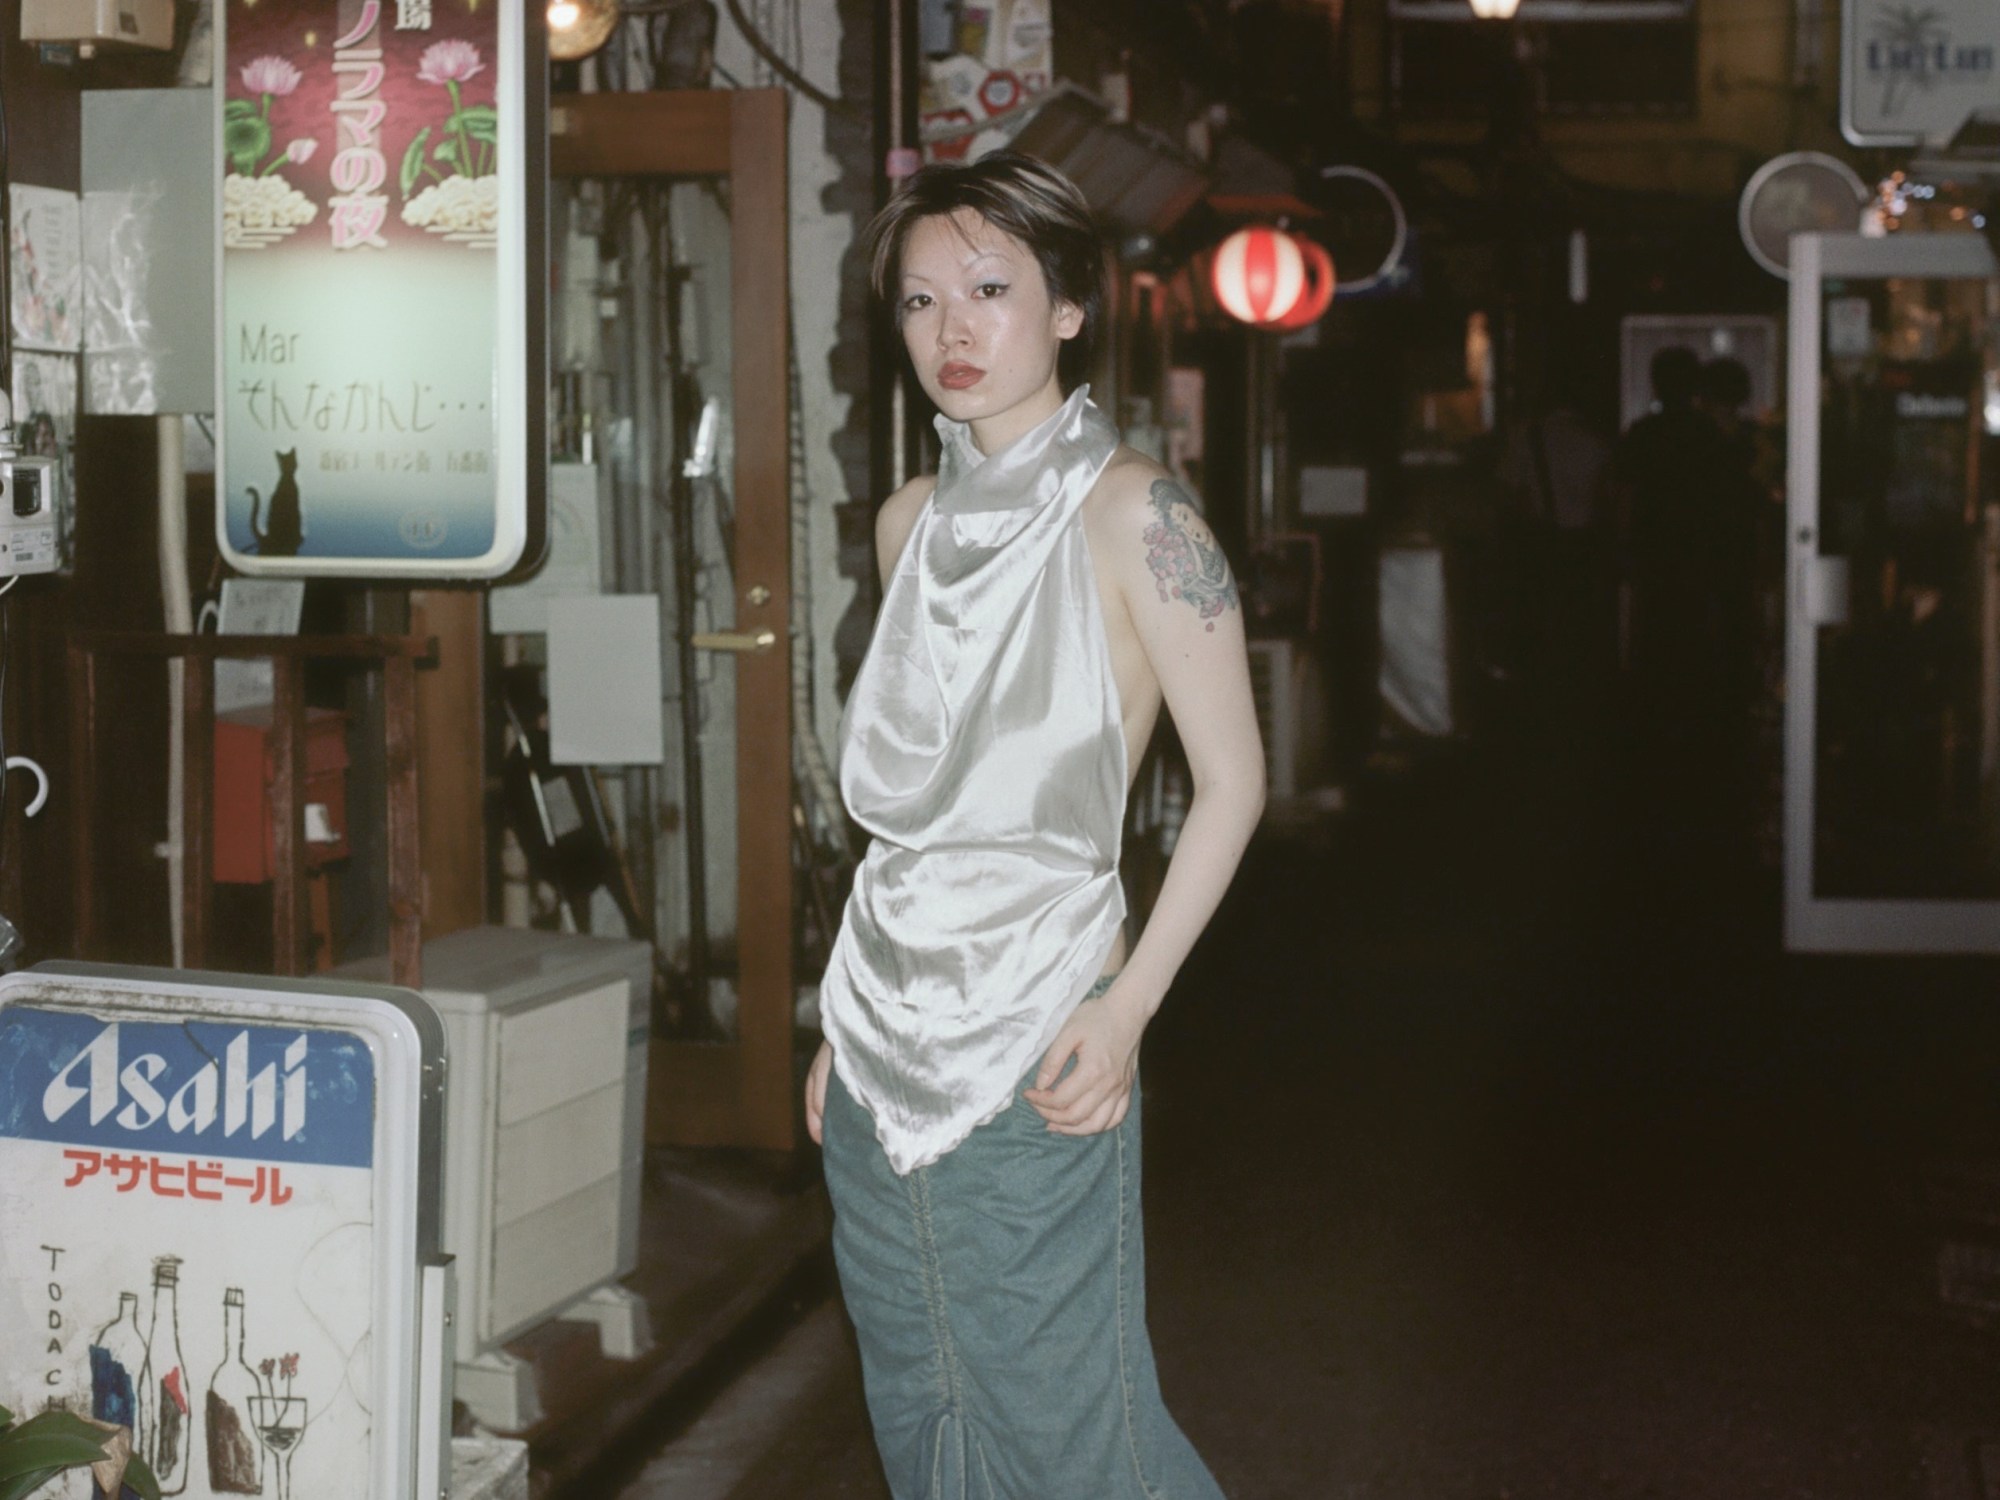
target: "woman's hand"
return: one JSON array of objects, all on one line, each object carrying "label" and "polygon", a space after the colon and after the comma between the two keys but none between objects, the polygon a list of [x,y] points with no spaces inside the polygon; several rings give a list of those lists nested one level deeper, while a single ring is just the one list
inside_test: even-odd
[{"label": "woman's hand", "polygon": [[823,1041],[808,1071],[805,1082],[805,1108],[807,1129],[815,1144],[823,1144],[823,1119],[828,1078],[833,1056],[830,1043]]},{"label": "woman's hand", "polygon": [[[1118,982],[1101,995],[1081,1001],[1043,1058],[1034,1085],[1022,1094],[1047,1121],[1050,1132],[1071,1135],[1090,1135],[1116,1127],[1126,1115],[1136,1075],[1140,1042],[1149,1016],[1141,1007],[1121,999]],[[1066,1061],[1074,1053],[1077,1063],[1066,1076],[1060,1076]]]}]

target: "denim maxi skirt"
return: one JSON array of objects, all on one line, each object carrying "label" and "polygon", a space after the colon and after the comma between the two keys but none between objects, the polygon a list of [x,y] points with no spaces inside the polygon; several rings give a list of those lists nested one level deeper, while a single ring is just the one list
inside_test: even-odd
[{"label": "denim maxi skirt", "polygon": [[1140,1098],[1135,1084],[1127,1117],[1113,1130],[1082,1137],[1055,1134],[1021,1094],[1034,1075],[1021,1079],[1010,1107],[938,1161],[899,1178],[876,1140],[872,1118],[841,1084],[836,1071],[829,1076],[822,1129],[825,1176],[835,1212],[833,1246],[846,1305],[856,1329],[872,1426],[894,1500],[1223,1500],[1214,1478],[1163,1406],[1145,1320],[1140,1191]]}]

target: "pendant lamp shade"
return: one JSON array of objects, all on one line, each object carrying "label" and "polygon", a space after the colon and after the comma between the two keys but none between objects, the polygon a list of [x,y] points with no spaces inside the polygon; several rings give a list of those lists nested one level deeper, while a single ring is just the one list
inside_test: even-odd
[{"label": "pendant lamp shade", "polygon": [[1233,232],[1216,250],[1211,272],[1211,285],[1220,304],[1233,317],[1251,326],[1270,327],[1294,311],[1307,288],[1306,260],[1297,243],[1283,231],[1265,226],[1254,226]]},{"label": "pendant lamp shade", "polygon": [[1324,315],[1332,302],[1337,284],[1334,263],[1329,253],[1315,242],[1302,236],[1292,235],[1304,259],[1306,274],[1305,286],[1295,307],[1271,326],[1280,331],[1294,331],[1306,328]]},{"label": "pendant lamp shade", "polygon": [[588,56],[604,46],[617,26],[621,17],[618,0],[550,0],[547,9],[549,54],[558,61],[575,61]]}]

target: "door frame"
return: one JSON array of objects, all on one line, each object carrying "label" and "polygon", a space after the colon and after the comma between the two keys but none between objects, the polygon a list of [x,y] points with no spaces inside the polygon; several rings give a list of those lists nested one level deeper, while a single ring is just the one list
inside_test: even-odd
[{"label": "door frame", "polygon": [[2000,901],[1819,898],[1813,892],[1815,811],[1818,620],[1813,610],[1823,583],[1819,541],[1822,291],[1826,279],[1899,277],[1985,279],[2000,273],[1983,236],[1976,234],[1898,234],[1879,238],[1853,234],[1800,234],[1792,238],[1788,375],[1786,686],[1784,725],[1784,933],[1787,950],[1815,952],[2000,953]]},{"label": "door frame", "polygon": [[564,95],[550,101],[551,174],[560,177],[727,177],[730,183],[733,488],[735,503],[735,632],[773,631],[776,647],[736,657],[738,1040],[727,1045],[654,1039],[649,1056],[647,1139],[654,1144],[749,1147],[789,1151],[794,1147],[791,641],[788,330],[789,326],[787,98],[783,89],[737,89]]}]

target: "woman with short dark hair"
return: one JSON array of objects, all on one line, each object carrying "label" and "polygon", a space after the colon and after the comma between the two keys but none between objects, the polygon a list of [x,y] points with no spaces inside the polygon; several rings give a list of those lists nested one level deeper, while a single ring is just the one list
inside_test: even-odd
[{"label": "woman with short dark hair", "polygon": [[[1029,157],[1007,153],[919,172],[870,227],[874,288],[890,303],[918,378],[940,410],[941,466],[886,500],[876,521],[883,608],[842,717],[840,783],[850,814],[875,836],[858,872],[820,991],[826,1039],[807,1076],[807,1125],[823,1148],[840,1278],[859,1341],[871,1421],[896,1500],[1215,1500],[1221,1491],[1162,1403],[1145,1326],[1137,1058],[1142,1032],[1230,880],[1263,805],[1264,777],[1236,591],[1227,563],[1189,494],[1153,461],[1124,446],[1081,382],[1104,305],[1102,248],[1085,202],[1068,179]],[[1126,795],[1163,703],[1174,715],[1195,789],[1158,901],[1128,958],[1118,860]]]}]

